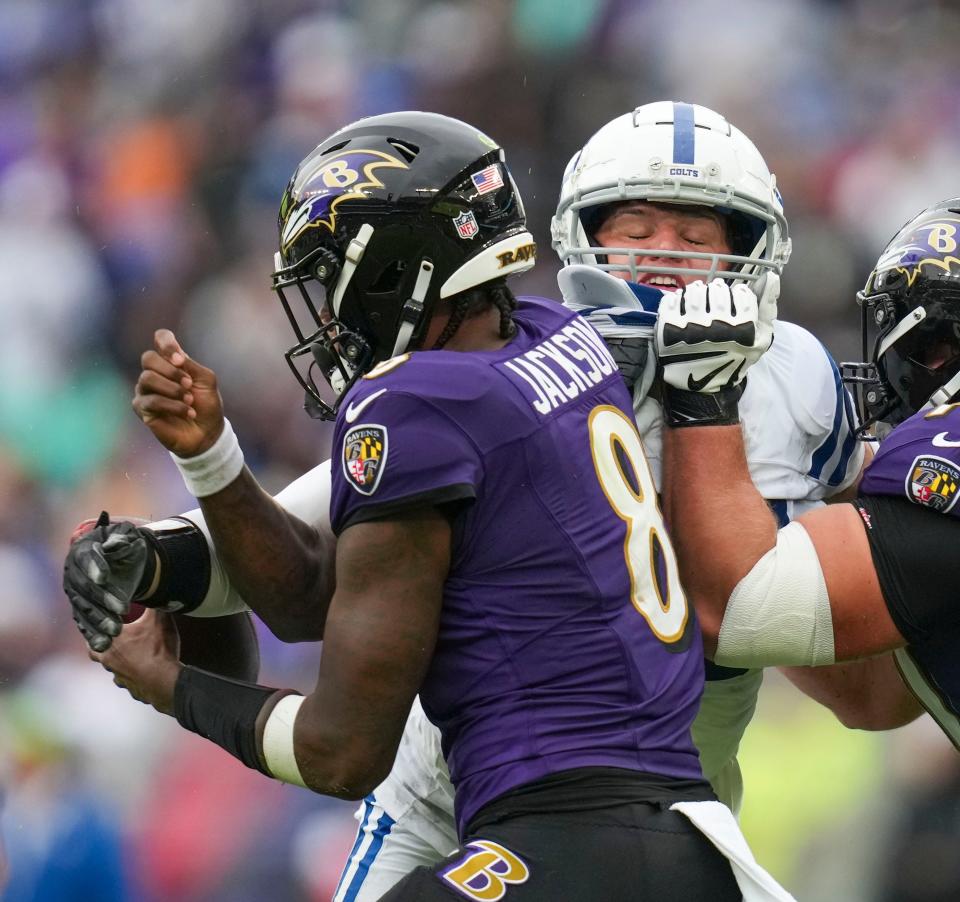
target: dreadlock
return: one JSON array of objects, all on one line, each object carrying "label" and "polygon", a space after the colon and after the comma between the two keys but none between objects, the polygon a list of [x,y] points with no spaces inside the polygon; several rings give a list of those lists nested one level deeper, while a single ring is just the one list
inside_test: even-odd
[{"label": "dreadlock", "polygon": [[513,312],[517,307],[517,299],[503,281],[499,281],[472,288],[460,293],[452,299],[452,309],[449,320],[434,344],[431,350],[439,350],[451,339],[465,319],[481,314],[492,306],[500,312],[499,336],[507,340],[516,334],[517,328],[512,317]]},{"label": "dreadlock", "polygon": [[449,320],[434,344],[431,350],[439,350],[452,338],[466,317],[468,311],[473,305],[474,300],[472,296],[473,292],[463,292],[452,301],[452,310]]},{"label": "dreadlock", "polygon": [[504,285],[498,285],[491,292],[491,301],[500,312],[500,329],[499,334],[501,338],[508,339],[514,337],[517,332],[517,327],[512,317],[513,312],[517,309],[518,303],[511,290]]}]

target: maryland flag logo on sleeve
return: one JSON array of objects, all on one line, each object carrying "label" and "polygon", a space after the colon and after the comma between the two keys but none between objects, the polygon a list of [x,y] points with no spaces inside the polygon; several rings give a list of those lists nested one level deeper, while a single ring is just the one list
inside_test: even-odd
[{"label": "maryland flag logo on sleeve", "polygon": [[948,512],[957,501],[960,484],[960,469],[951,460],[931,455],[922,455],[915,458],[906,482],[907,495],[915,502],[941,512]]},{"label": "maryland flag logo on sleeve", "polygon": [[384,426],[376,425],[362,425],[349,429],[344,438],[342,461],[344,473],[349,483],[359,492],[364,495],[372,495],[378,486],[387,459],[387,432]]}]

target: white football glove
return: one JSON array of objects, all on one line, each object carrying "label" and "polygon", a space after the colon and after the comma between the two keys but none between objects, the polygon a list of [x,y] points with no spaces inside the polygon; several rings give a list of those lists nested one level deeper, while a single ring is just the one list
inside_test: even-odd
[{"label": "white football glove", "polygon": [[760,299],[746,284],[739,282],[732,286],[718,277],[708,284],[701,281],[694,282],[681,289],[666,293],[660,303],[655,333],[655,346],[664,382],[670,387],[684,391],[711,394],[740,385],[748,369],[773,342],[773,323],[776,318],[780,284],[778,275],[769,271],[764,278],[764,287]]}]

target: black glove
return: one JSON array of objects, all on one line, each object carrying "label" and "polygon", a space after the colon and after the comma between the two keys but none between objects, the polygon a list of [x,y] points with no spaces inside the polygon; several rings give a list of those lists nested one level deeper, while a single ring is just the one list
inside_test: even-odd
[{"label": "black glove", "polygon": [[72,606],[74,619],[92,651],[102,652],[109,648],[112,638],[120,634],[123,616],[129,611],[130,603],[152,579],[154,556],[152,548],[138,527],[129,521],[110,522],[108,513],[103,512],[94,527],[73,542],[65,559],[63,582],[64,590]]}]

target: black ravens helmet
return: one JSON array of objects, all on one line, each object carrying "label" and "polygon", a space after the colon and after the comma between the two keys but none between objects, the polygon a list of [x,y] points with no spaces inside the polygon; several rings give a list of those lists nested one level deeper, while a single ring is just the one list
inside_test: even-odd
[{"label": "black ravens helmet", "polygon": [[[334,133],[302,161],[286,188],[279,214],[280,247],[272,283],[296,332],[297,343],[285,356],[306,391],[310,414],[332,420],[347,389],[375,364],[420,346],[439,301],[529,268],[534,264],[535,245],[526,227],[523,205],[497,142],[462,121],[426,112],[399,112],[362,119]],[[316,365],[338,397],[332,405],[323,400],[312,376]],[[287,296],[295,285],[300,299]]]},{"label": "black ravens helmet", "polygon": [[875,345],[869,362],[843,364],[845,381],[856,385],[862,422],[861,434],[876,423],[878,438],[921,408],[950,402],[960,391],[960,197],[929,206],[901,228],[882,253],[857,299],[862,311],[863,359],[867,361],[871,336]]}]

